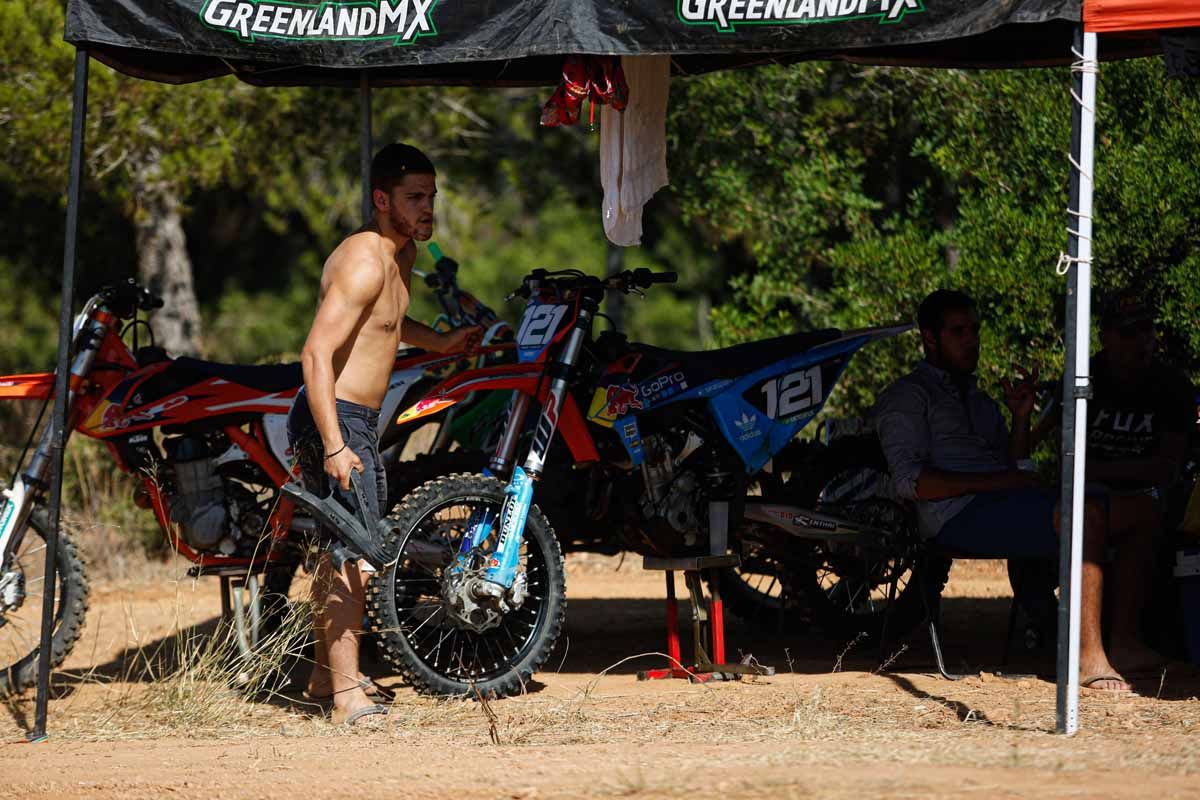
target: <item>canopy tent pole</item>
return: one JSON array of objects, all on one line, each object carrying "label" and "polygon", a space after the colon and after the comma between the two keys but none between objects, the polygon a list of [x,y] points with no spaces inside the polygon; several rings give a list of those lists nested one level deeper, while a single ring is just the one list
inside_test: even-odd
[{"label": "canopy tent pole", "polygon": [[362,188],[362,215],[364,224],[371,220],[373,212],[372,194],[370,176],[370,170],[372,158],[372,134],[371,89],[367,70],[362,70],[360,78],[360,161]]},{"label": "canopy tent pole", "polygon": [[1061,531],[1071,533],[1060,537],[1060,594],[1058,615],[1056,732],[1071,735],[1078,731],[1081,594],[1087,423],[1087,405],[1091,392],[1090,369],[1092,216],[1097,55],[1097,34],[1084,32],[1081,25],[1075,33],[1072,96],[1073,100],[1070,205],[1068,212],[1068,250],[1065,261],[1070,266],[1067,299],[1067,345],[1063,389]]},{"label": "canopy tent pole", "polygon": [[65,443],[67,434],[67,408],[70,372],[70,351],[72,342],[74,277],[85,124],[87,109],[88,53],[82,49],[77,49],[75,63],[67,210],[63,265],[54,407],[51,419],[51,456],[52,472],[48,509],[49,518],[45,558],[43,600],[34,726],[28,735],[29,741],[41,741],[45,739],[56,590],[56,573]]}]

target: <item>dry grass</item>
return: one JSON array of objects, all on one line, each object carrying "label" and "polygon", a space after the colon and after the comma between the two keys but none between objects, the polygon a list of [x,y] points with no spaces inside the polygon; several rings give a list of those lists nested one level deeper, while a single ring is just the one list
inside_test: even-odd
[{"label": "dry grass", "polygon": [[265,637],[251,654],[241,653],[233,624],[223,622],[210,631],[184,625],[178,616],[173,633],[152,644],[142,644],[132,615],[127,615],[127,629],[134,644],[127,652],[121,674],[107,677],[92,670],[75,677],[76,684],[100,689],[99,696],[75,709],[70,699],[56,715],[62,726],[55,734],[70,739],[105,740],[183,736],[209,738],[236,737],[260,733],[273,715],[265,701],[279,696],[296,661],[303,660],[304,644],[311,625],[310,603],[291,604],[277,629]]}]

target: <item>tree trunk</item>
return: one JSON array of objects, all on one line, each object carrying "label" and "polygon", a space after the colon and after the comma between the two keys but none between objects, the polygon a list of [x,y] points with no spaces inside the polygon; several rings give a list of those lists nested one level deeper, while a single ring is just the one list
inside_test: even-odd
[{"label": "tree trunk", "polygon": [[162,179],[158,156],[154,155],[145,165],[135,171],[134,184],[136,208],[134,216],[139,276],[141,283],[163,299],[165,306],[149,316],[156,344],[173,356],[199,354],[200,321],[192,274],[192,266],[187,252],[178,199],[170,186]]}]

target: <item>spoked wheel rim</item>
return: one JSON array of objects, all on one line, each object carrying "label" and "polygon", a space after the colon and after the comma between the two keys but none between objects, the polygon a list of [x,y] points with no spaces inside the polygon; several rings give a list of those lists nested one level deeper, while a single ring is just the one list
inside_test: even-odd
[{"label": "spoked wheel rim", "polygon": [[[550,594],[545,552],[528,535],[522,542],[519,561],[527,580],[528,595],[519,609],[505,613],[497,625],[479,633],[458,622],[442,594],[445,575],[473,521],[485,517],[494,523],[499,517],[501,501],[493,497],[473,496],[446,500],[425,513],[404,539],[389,587],[394,594],[398,625],[394,631],[404,638],[415,657],[427,668],[449,680],[466,684],[484,682],[508,673],[534,646],[539,628],[544,625]],[[495,548],[495,525],[492,532],[479,548],[488,554]]]},{"label": "spoked wheel rim", "polygon": [[[39,648],[45,584],[45,559],[47,543],[32,525],[24,533],[22,540],[0,574],[0,669],[15,664]],[[55,597],[55,626],[62,616],[65,578],[60,571],[57,575]]]},{"label": "spoked wheel rim", "polygon": [[911,558],[905,555],[874,553],[832,554],[819,558],[815,573],[815,588],[838,616],[847,619],[866,619],[881,615],[887,610],[889,602],[894,603],[904,592],[913,577]]},{"label": "spoked wheel rim", "polygon": [[764,571],[751,571],[739,566],[732,572],[754,604],[766,610],[777,612],[783,607],[783,583],[777,573],[768,573]]}]

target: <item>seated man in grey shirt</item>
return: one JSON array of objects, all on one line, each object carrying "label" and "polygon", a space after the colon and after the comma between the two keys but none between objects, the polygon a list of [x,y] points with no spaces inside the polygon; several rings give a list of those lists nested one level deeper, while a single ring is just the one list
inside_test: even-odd
[{"label": "seated man in grey shirt", "polygon": [[[1057,490],[1040,487],[1035,474],[1017,469],[1015,464],[1029,457],[1035,374],[1022,373],[1018,381],[1001,381],[1013,423],[1010,430],[997,403],[977,388],[975,373],[979,355],[980,325],[974,300],[959,291],[937,290],[923,301],[917,317],[926,358],[909,374],[896,381],[881,394],[871,416],[885,453],[897,495],[916,502],[922,536],[934,539],[947,551],[980,558],[1053,557],[1058,553],[1057,534],[1059,522]],[[1111,545],[1127,545],[1141,557],[1150,537],[1143,535],[1136,509],[1093,495],[1086,502],[1080,670],[1081,686],[1106,691],[1130,691],[1130,686],[1110,662],[1101,640],[1100,621],[1103,576],[1101,564]],[[1162,661],[1136,637],[1136,614],[1122,613],[1115,615],[1112,645],[1115,660],[1132,670]],[[1135,603],[1144,586],[1120,586],[1119,604]]]}]

